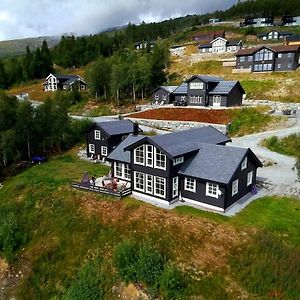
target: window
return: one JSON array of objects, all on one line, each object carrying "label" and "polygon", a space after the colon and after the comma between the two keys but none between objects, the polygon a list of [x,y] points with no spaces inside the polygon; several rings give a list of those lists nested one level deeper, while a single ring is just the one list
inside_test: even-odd
[{"label": "window", "polygon": [[255,54],[255,61],[257,61],[272,60],[273,58],[273,52],[267,49],[263,49],[259,51]]},{"label": "window", "polygon": [[181,100],[184,101],[186,100],[186,96],[181,96]]},{"label": "window", "polygon": [[139,172],[134,172],[134,186],[135,190],[137,190],[143,192],[144,192],[144,174]]},{"label": "window", "polygon": [[115,168],[114,172],[114,176],[117,177],[122,178],[123,176],[123,164],[118,162],[115,162],[114,166]]},{"label": "window", "polygon": [[142,145],[134,149],[134,162],[135,164],[144,165],[144,145]]},{"label": "window", "polygon": [[278,58],[282,58],[282,53],[279,53],[278,56]]},{"label": "window", "polygon": [[124,179],[130,180],[131,176],[130,172],[130,168],[128,164],[121,163],[119,162],[115,162],[114,165],[114,176],[119,178]]},{"label": "window", "polygon": [[173,198],[178,196],[178,180],[179,182],[178,177],[179,176],[175,177],[174,176],[173,181],[172,196]]},{"label": "window", "polygon": [[165,178],[159,177],[154,177],[155,184],[154,195],[158,196],[165,197],[165,190],[166,182]]},{"label": "window", "polygon": [[182,156],[180,157],[178,157],[174,159],[173,163],[174,167],[176,165],[184,162],[184,157]]},{"label": "window", "polygon": [[218,194],[219,188],[218,184],[212,183],[211,182],[207,182],[206,185],[206,195],[209,196],[216,198],[218,198]]},{"label": "window", "polygon": [[103,156],[107,156],[107,147],[106,146],[102,146],[101,149],[101,153]]},{"label": "window", "polygon": [[289,70],[292,66],[292,64],[290,63],[288,63],[287,68],[289,68]]},{"label": "window", "polygon": [[159,95],[157,93],[155,96],[155,100],[158,101],[159,99]]},{"label": "window", "polygon": [[236,180],[232,183],[232,196],[236,195],[238,192],[238,184],[239,180],[238,179]]},{"label": "window", "polygon": [[220,106],[221,104],[221,96],[219,95],[214,95],[213,98],[213,105],[216,106]]},{"label": "window", "polygon": [[248,56],[248,62],[252,62],[253,61],[253,57],[252,56]]},{"label": "window", "polygon": [[204,87],[204,86],[203,82],[191,82],[190,85],[190,89],[196,90],[201,89],[205,88]]},{"label": "window", "polygon": [[246,156],[242,163],[241,168],[241,170],[243,170],[247,168],[247,158]]},{"label": "window", "polygon": [[184,183],[184,188],[186,191],[190,191],[195,193],[196,191],[196,180],[191,178],[185,178]]},{"label": "window", "polygon": [[151,145],[146,145],[146,166],[153,167],[153,146]]},{"label": "window", "polygon": [[153,194],[153,176],[148,174],[146,174],[146,193],[151,194]]},{"label": "window", "polygon": [[155,158],[155,168],[161,169],[165,170],[166,168],[166,155],[164,154],[159,150],[155,148],[156,149]]},{"label": "window", "polygon": [[89,144],[89,152],[91,153],[95,153],[95,145],[93,144]]},{"label": "window", "polygon": [[241,56],[240,58],[240,62],[245,62],[245,56]]},{"label": "window", "polygon": [[253,176],[253,171],[252,171],[248,173],[247,176],[247,186],[248,186],[252,184]]},{"label": "window", "polygon": [[162,98],[163,101],[166,101],[167,99],[167,95],[163,95]]},{"label": "window", "polygon": [[124,177],[125,179],[129,179],[130,180],[131,179],[131,175],[130,168],[128,164],[124,164]]},{"label": "window", "polygon": [[279,69],[281,69],[281,64],[278,64],[277,67]]},{"label": "window", "polygon": [[203,97],[201,96],[190,96],[189,98],[189,102],[192,103],[202,103],[202,101]]},{"label": "window", "polygon": [[292,53],[288,53],[287,56],[289,58],[293,57],[292,56]]},{"label": "window", "polygon": [[95,130],[94,132],[94,136],[95,140],[101,140],[101,131],[99,130]]}]

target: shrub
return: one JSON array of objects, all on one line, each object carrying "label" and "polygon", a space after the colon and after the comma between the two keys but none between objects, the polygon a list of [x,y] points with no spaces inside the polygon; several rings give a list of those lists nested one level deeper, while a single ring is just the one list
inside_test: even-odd
[{"label": "shrub", "polygon": [[131,281],[134,282],[136,281],[136,263],[138,256],[138,249],[135,244],[129,241],[124,241],[126,242],[121,243],[116,249],[114,253],[114,262],[122,279],[127,283]]},{"label": "shrub", "polygon": [[136,263],[136,266],[137,280],[145,283],[149,285],[156,283],[157,279],[162,272],[164,267],[164,260],[160,252],[154,249],[148,245],[146,244],[145,244],[140,247],[138,254],[138,259]]},{"label": "shrub", "polygon": [[66,300],[99,300],[104,299],[104,283],[103,285],[105,275],[102,269],[101,262],[99,259],[95,259],[89,262],[85,265],[82,268],[79,272],[77,278],[71,285],[67,291],[63,299]]},{"label": "shrub", "polygon": [[186,284],[185,282],[185,278],[183,272],[173,266],[167,266],[164,270],[159,279],[160,289],[161,294],[164,298],[165,299],[179,299],[181,296]]}]

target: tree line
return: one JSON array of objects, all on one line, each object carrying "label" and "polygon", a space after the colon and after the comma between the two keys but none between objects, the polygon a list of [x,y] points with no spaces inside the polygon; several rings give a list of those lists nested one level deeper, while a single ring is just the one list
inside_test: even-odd
[{"label": "tree line", "polygon": [[58,92],[53,99],[48,98],[43,104],[35,107],[28,101],[18,101],[16,97],[6,95],[5,93],[1,92],[0,97],[0,170],[11,163],[23,160],[29,160],[35,155],[45,155],[50,152],[63,150],[67,149],[82,139],[85,130],[90,122],[75,121],[69,118],[68,113],[68,107],[74,98],[73,92],[63,94]]}]

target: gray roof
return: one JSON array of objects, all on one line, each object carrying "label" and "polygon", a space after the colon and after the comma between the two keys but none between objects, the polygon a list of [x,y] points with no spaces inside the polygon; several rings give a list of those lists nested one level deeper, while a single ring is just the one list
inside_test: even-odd
[{"label": "gray roof", "polygon": [[171,93],[179,86],[161,86],[161,88],[162,88],[169,92],[170,93]]},{"label": "gray roof", "polygon": [[56,78],[61,79],[66,79],[64,80],[69,79],[75,79],[79,77],[78,75],[71,75],[57,74],[53,74]]},{"label": "gray roof", "polygon": [[224,79],[220,77],[215,76],[203,75],[195,75],[193,76],[187,80],[185,81],[188,82],[196,78],[197,78],[205,82],[216,82],[223,81]]},{"label": "gray roof", "polygon": [[130,151],[124,151],[124,148],[144,138],[146,136],[140,135],[133,135],[131,134],[124,140],[109,154],[107,158],[113,160],[120,161],[126,163],[130,163]]},{"label": "gray roof", "polygon": [[129,133],[133,133],[134,129],[134,123],[129,120],[118,120],[116,121],[96,122],[95,121],[96,126],[100,127],[101,128],[109,135],[116,135]]},{"label": "gray roof", "polygon": [[287,41],[299,41],[300,39],[300,34],[293,34],[295,35],[291,35],[286,38]]},{"label": "gray roof", "polygon": [[243,42],[241,40],[239,41],[231,40],[227,42],[227,46],[238,46]]},{"label": "gray roof", "polygon": [[212,48],[212,45],[210,44],[201,44],[197,46],[199,47],[197,48],[201,49]]},{"label": "gray roof", "polygon": [[203,144],[199,147],[199,151],[184,163],[180,169],[178,173],[185,176],[189,176],[206,180],[208,180],[225,184],[229,183],[232,177],[244,158],[249,149],[225,146],[219,145]]},{"label": "gray roof", "polygon": [[225,95],[229,94],[234,87],[238,84],[238,81],[220,81],[215,88],[208,93],[211,94],[225,94]]},{"label": "gray roof", "polygon": [[187,83],[183,82],[185,83],[183,83],[176,88],[173,92],[173,94],[185,94],[187,93],[187,89],[188,87]]},{"label": "gray roof", "polygon": [[179,156],[186,153],[190,153],[198,150],[200,144],[204,143],[213,144],[217,144],[231,141],[230,138],[223,134],[212,126],[204,126],[206,127],[197,128],[181,131],[179,131],[167,134],[159,135],[152,137],[147,138],[162,149],[172,157]]}]

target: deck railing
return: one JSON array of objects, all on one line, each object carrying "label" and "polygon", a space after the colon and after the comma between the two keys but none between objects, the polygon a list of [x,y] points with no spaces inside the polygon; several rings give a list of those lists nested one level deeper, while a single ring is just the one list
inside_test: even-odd
[{"label": "deck railing", "polygon": [[109,195],[114,196],[121,198],[130,194],[131,194],[132,191],[130,187],[128,188],[118,190],[110,189],[106,187],[95,186],[91,184],[89,185],[85,185],[78,182],[72,181],[70,182],[70,186],[74,188],[92,192],[101,193]]}]

